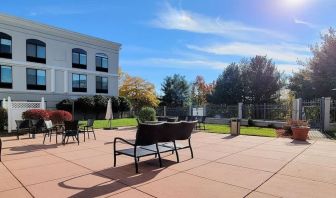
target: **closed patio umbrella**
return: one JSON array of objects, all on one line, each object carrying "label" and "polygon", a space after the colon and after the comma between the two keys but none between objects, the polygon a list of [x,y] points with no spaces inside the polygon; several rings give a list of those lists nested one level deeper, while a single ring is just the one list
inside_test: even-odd
[{"label": "closed patio umbrella", "polygon": [[106,112],[105,119],[108,120],[109,120],[109,129],[112,129],[112,123],[113,115],[112,104],[111,97],[108,101]]}]

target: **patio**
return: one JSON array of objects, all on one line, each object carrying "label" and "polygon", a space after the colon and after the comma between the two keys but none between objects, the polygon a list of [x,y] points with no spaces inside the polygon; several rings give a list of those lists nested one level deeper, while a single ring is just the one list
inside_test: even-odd
[{"label": "patio", "polygon": [[113,138],[118,136],[128,139],[134,139],[135,134],[134,130],[104,131],[96,130],[97,140],[90,139],[83,143],[83,136],[80,136],[81,142],[79,146],[75,143],[66,145],[56,144],[53,136],[51,143],[42,144],[42,135],[38,135],[36,139],[24,139],[28,136],[22,136],[18,142],[15,137],[3,137],[3,154],[0,166],[0,197],[143,197],[324,197],[334,197],[336,193],[336,145],[334,141],[312,140],[307,143],[294,142],[289,139],[283,139],[248,136],[231,137],[227,135],[204,133],[200,132],[192,135],[192,142],[195,158],[191,160],[189,150],[179,151],[181,163],[176,163],[176,155],[164,154],[163,168],[159,168],[157,159],[147,160],[154,157],[143,158],[139,166],[140,174],[135,174],[133,161],[131,157],[117,156],[117,167],[113,169]]}]

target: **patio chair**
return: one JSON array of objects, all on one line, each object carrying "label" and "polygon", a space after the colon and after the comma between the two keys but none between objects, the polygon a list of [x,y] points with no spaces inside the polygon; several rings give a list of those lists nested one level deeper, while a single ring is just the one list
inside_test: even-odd
[{"label": "patio chair", "polygon": [[94,136],[95,141],[96,139],[96,138],[93,125],[94,125],[94,121],[96,120],[92,119],[89,119],[88,118],[87,123],[84,127],[83,125],[83,130],[80,130],[80,134],[82,132],[84,135],[84,143],[85,141],[85,133],[87,133],[88,137],[89,138],[90,138],[89,133],[92,132]]},{"label": "patio chair", "polygon": [[59,131],[54,125],[53,127],[53,124],[51,120],[46,120],[48,121],[44,121],[45,127],[45,132],[44,136],[43,145],[45,142],[46,136],[49,136],[49,139],[51,143],[52,134],[55,134],[56,138],[56,145],[58,142],[58,135],[62,135],[62,140],[63,138],[63,131]]},{"label": "patio chair", "polygon": [[[124,155],[135,158],[134,159],[136,173],[138,173],[138,162],[141,157],[143,157],[153,155],[158,155],[160,168],[161,166],[162,168],[162,163],[161,158],[158,147],[158,138],[159,130],[162,126],[164,124],[161,123],[157,124],[139,124],[136,135],[136,138],[134,143],[119,137],[114,138],[114,167],[116,167],[116,156],[119,155]],[[125,143],[131,146],[132,146],[132,148],[117,150],[117,142],[120,142]],[[156,149],[157,150],[153,151],[141,148],[143,146],[147,146],[155,144]]]},{"label": "patio chair", "polygon": [[163,122],[168,121],[168,117],[160,116],[159,117],[158,115],[157,120]]},{"label": "patio chair", "polygon": [[187,121],[187,116],[178,116],[178,121]]},{"label": "patio chair", "polygon": [[204,131],[205,129],[205,124],[206,116],[199,116],[197,119],[198,123],[197,121],[197,127],[195,128],[199,129],[202,129],[202,127]]},{"label": "patio chair", "polygon": [[[181,122],[178,129],[172,130],[171,129],[171,133],[173,133],[174,139],[173,143],[165,143],[160,145],[160,146],[167,147],[171,149],[174,149],[175,152],[177,157],[177,161],[179,162],[178,150],[184,149],[188,149],[189,147],[191,154],[191,158],[193,158],[193,151],[191,145],[191,136],[192,132],[195,127],[197,123],[197,121],[193,121],[191,122]],[[188,145],[178,144],[175,141],[178,140],[188,140]]]},{"label": "patio chair", "polygon": [[178,121],[178,117],[168,117],[167,120],[167,122],[177,122]]},{"label": "patio chair", "polygon": [[30,135],[32,131],[32,125],[30,120],[15,120],[16,124],[17,139],[19,140],[19,137],[21,133],[22,135],[26,132],[28,132],[29,137],[30,139]]},{"label": "patio chair", "polygon": [[32,119],[31,122],[31,129],[33,136],[37,133],[42,131],[42,129],[44,126],[44,120],[42,119]]},{"label": "patio chair", "polygon": [[[76,139],[79,146],[79,131],[78,120],[74,120],[76,121],[64,121],[64,133],[63,137],[62,144],[64,144],[68,143],[69,137],[71,137]],[[65,140],[65,139],[67,139],[66,143]]]}]

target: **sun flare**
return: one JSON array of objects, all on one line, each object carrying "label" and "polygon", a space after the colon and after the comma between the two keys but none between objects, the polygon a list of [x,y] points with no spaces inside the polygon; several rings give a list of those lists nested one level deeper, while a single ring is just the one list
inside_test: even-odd
[{"label": "sun flare", "polygon": [[285,4],[289,7],[297,7],[302,5],[307,1],[305,0],[284,0]]}]

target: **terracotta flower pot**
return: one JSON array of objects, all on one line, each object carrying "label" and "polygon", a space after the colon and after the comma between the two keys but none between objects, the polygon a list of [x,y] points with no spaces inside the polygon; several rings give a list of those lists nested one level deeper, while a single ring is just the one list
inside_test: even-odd
[{"label": "terracotta flower pot", "polygon": [[292,127],[293,137],[294,140],[306,141],[308,137],[308,133],[310,129],[309,127]]}]

